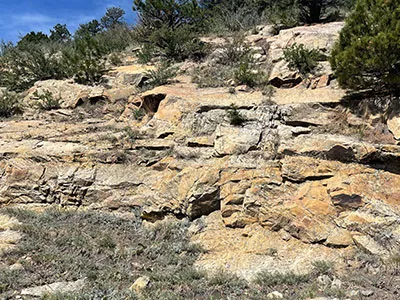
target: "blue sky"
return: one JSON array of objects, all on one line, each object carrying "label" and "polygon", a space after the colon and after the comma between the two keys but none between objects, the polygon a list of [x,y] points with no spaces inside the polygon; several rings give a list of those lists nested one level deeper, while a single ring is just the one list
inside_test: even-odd
[{"label": "blue sky", "polygon": [[47,34],[51,28],[58,23],[62,24],[66,24],[72,34],[80,24],[85,23],[93,19],[100,19],[104,14],[107,8],[113,6],[118,6],[122,8],[126,11],[126,21],[133,23],[135,18],[132,9],[133,0],[0,0],[0,40],[17,42],[20,36],[32,31],[41,31]]}]

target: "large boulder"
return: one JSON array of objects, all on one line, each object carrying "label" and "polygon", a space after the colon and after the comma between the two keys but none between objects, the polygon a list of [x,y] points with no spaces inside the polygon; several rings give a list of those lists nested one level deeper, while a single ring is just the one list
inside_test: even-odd
[{"label": "large boulder", "polygon": [[58,100],[61,108],[72,109],[87,102],[95,103],[99,100],[107,98],[104,94],[104,88],[100,87],[92,87],[78,84],[68,80],[48,80],[36,82],[35,85],[29,90],[24,102],[31,106],[35,106],[40,101],[40,96],[48,92],[51,94],[54,100]]},{"label": "large boulder", "polygon": [[153,66],[134,64],[130,65],[117,67],[113,69],[104,76],[105,81],[107,82],[107,86],[111,89],[120,89],[136,87],[142,87],[144,83],[148,78],[147,73],[156,68]]}]

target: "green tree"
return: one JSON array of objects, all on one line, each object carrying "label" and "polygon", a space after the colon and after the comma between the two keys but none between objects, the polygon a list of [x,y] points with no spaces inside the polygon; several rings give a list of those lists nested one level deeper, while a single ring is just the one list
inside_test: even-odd
[{"label": "green tree", "polygon": [[89,36],[89,37],[93,37],[102,31],[102,28],[100,22],[97,20],[96,19],[84,24],[80,24],[74,35],[75,38],[78,39],[83,38]]},{"label": "green tree", "polygon": [[347,0],[299,0],[300,16],[300,20],[308,24],[316,23],[320,23],[322,21],[328,20],[339,13],[339,8],[344,6]]},{"label": "green tree", "polygon": [[60,24],[58,24],[54,26],[52,30],[50,30],[50,40],[54,42],[63,43],[67,42],[71,40],[71,34],[67,28],[66,24],[62,25]]},{"label": "green tree", "polygon": [[74,41],[73,46],[64,48],[63,55],[62,54],[64,70],[69,78],[73,78],[77,83],[84,84],[94,84],[99,82],[102,76],[106,71],[104,58],[104,54],[107,53],[106,45],[101,43],[94,37],[86,37]]},{"label": "green tree", "polygon": [[200,0],[199,2],[201,7],[208,9],[214,10],[217,8],[222,6],[229,7],[233,10],[246,6],[247,7],[252,8],[253,12],[255,10],[259,13],[261,13],[274,2],[278,2],[280,1],[272,0],[219,0]]},{"label": "green tree", "polygon": [[133,10],[139,12],[140,22],[147,27],[153,29],[157,29],[165,26],[173,29],[183,25],[194,24],[198,20],[200,9],[196,0],[134,0]]},{"label": "green tree", "polygon": [[158,49],[165,56],[169,59],[179,60],[183,60],[189,57],[198,58],[203,57],[205,49],[204,46],[198,39],[198,33],[203,29],[202,24],[203,19],[202,12],[196,0],[135,0],[133,10],[138,12],[140,21],[137,31],[137,39],[142,43]]},{"label": "green tree", "polygon": [[8,90],[5,90],[0,92],[0,117],[10,117],[15,114],[23,112],[22,111],[21,102],[18,95],[15,93]]},{"label": "green tree", "polygon": [[296,26],[301,23],[300,16],[300,6],[298,0],[282,0],[278,1],[274,1],[269,3],[267,8],[265,12],[269,21],[274,24],[278,25],[278,27],[283,27],[288,28]]},{"label": "green tree", "polygon": [[350,10],[355,0],[277,0],[268,0],[266,4],[261,4],[263,9],[266,10],[269,15],[272,11],[275,15],[274,17],[278,19],[275,22],[279,23],[279,17],[284,21],[295,24],[294,22],[310,24],[331,21],[339,19],[343,19],[344,15]]},{"label": "green tree", "polygon": [[59,57],[59,47],[54,47],[52,43],[42,44],[29,43],[21,47],[16,47],[8,49],[4,56],[0,56],[0,64],[3,68],[2,72],[0,72],[0,85],[8,88],[13,91],[21,92],[30,87],[37,81],[51,79],[61,79],[65,78],[65,68],[61,65]]},{"label": "green tree", "polygon": [[110,29],[116,27],[116,26],[125,24],[124,19],[125,12],[122,8],[116,7],[112,7],[108,8],[104,16],[100,20],[102,27],[106,29]]},{"label": "green tree", "polygon": [[341,32],[339,40],[332,51],[331,64],[341,86],[354,90],[371,89],[377,92],[394,93],[399,94],[400,90],[400,4],[398,0],[358,0],[354,11],[346,21],[345,26]]},{"label": "green tree", "polygon": [[31,31],[31,32],[20,38],[20,40],[17,44],[18,47],[21,48],[26,48],[28,49],[30,44],[42,44],[48,42],[49,42],[49,37],[45,34],[42,32],[37,32]]}]

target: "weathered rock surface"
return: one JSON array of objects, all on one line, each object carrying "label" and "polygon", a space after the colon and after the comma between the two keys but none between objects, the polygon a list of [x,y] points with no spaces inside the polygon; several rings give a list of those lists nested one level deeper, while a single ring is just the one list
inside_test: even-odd
[{"label": "weathered rock surface", "polygon": [[[283,53],[285,49],[295,44],[299,45],[303,44],[306,49],[319,49],[324,55],[329,55],[338,36],[340,31],[344,27],[344,22],[334,22],[332,23],[323,24],[312,26],[305,26],[288,29],[280,31],[278,35],[271,37],[265,37],[269,44],[269,53],[271,61],[274,63],[270,76],[271,84],[278,87],[283,87],[290,88],[300,84],[302,81],[301,75],[288,68],[287,62],[285,62]],[[330,79],[329,77],[332,73],[329,63],[322,62],[317,69],[317,77],[311,82],[306,83],[306,87],[317,88],[326,87],[329,83]]]},{"label": "weathered rock surface", "polygon": [[[312,263],[317,258],[321,260],[334,261],[338,263],[338,267],[344,266],[340,264],[340,257],[349,253],[349,249],[341,248],[336,249],[327,247],[321,244],[310,244],[305,247],[303,243],[298,239],[292,238],[284,240],[284,233],[280,231],[272,231],[265,228],[258,224],[254,224],[243,229],[237,228],[227,228],[221,221],[221,217],[218,212],[214,212],[209,216],[204,218],[205,228],[199,233],[195,235],[193,239],[204,247],[206,252],[197,263],[198,266],[212,272],[222,269],[236,273],[247,279],[253,279],[255,275],[261,271],[267,270],[272,273],[277,272],[285,273],[292,271],[296,273],[304,274],[308,272],[312,269]],[[277,254],[271,256],[272,251]]]},{"label": "weathered rock surface", "polygon": [[[109,86],[90,88],[63,81],[40,82],[29,92],[26,102],[35,101],[34,91],[48,89],[60,94],[62,109],[34,114],[25,114],[23,118],[6,120],[0,124],[0,206],[45,206],[49,205],[72,206],[94,209],[128,211],[132,208],[140,208],[144,220],[155,221],[171,216],[205,221],[200,230],[193,229],[193,239],[201,243],[207,251],[198,261],[199,266],[212,271],[223,267],[250,279],[261,269],[306,273],[315,259],[336,261],[339,268],[345,268],[344,258],[356,249],[383,256],[400,247],[400,146],[375,137],[375,142],[368,138],[378,124],[347,113],[345,120],[341,119],[344,91],[333,87],[277,89],[269,100],[260,92],[238,91],[233,95],[224,88],[199,89],[185,76],[178,77],[175,83],[141,93],[135,89],[142,81],[147,68],[132,65],[119,68],[109,74]],[[302,42],[329,50],[343,23],[333,23],[284,31],[273,37],[277,54],[289,42]],[[243,126],[233,126],[228,113],[233,104],[244,120]],[[0,250],[2,237],[10,237],[9,227],[2,228],[0,217]],[[5,245],[18,241],[16,234]],[[396,138],[394,127],[389,123],[389,128]],[[322,33],[313,41],[314,32]],[[145,112],[139,117],[138,110]]]},{"label": "weathered rock surface", "polygon": [[25,102],[33,107],[38,101],[42,101],[39,98],[40,96],[45,94],[45,92],[50,92],[53,98],[60,101],[61,108],[75,108],[85,102],[90,101],[97,101],[100,99],[104,98],[104,89],[100,87],[90,87],[83,85],[76,84],[72,81],[52,80],[45,81],[40,81],[35,84],[28,92],[28,94],[25,99]]},{"label": "weathered rock surface", "polygon": [[58,282],[47,285],[35,287],[24,289],[21,291],[21,295],[26,296],[42,297],[46,295],[46,294],[67,293],[71,293],[76,292],[84,288],[85,282],[84,278],[76,281],[72,282]]},{"label": "weathered rock surface", "polygon": [[1,214],[0,217],[0,256],[8,251],[12,250],[15,246],[17,242],[21,239],[21,234],[15,230],[15,226],[19,224],[19,223],[16,219],[8,217],[8,216]]},{"label": "weathered rock surface", "polygon": [[273,291],[275,292],[272,292],[267,295],[267,299],[275,299],[275,300],[279,299],[283,299],[283,295],[279,292],[277,291]]},{"label": "weathered rock surface", "polygon": [[398,140],[400,139],[400,117],[398,116],[394,116],[388,120],[387,125],[388,123],[388,128],[392,133],[395,139]]},{"label": "weathered rock surface", "polygon": [[332,48],[338,37],[341,29],[343,28],[344,24],[343,22],[331,22],[333,23],[320,24],[312,26],[303,26],[282,30],[279,33],[275,38],[271,46],[275,46],[276,49],[283,49],[286,47],[295,43],[300,44],[304,44],[306,47],[311,48],[318,49],[329,52]]}]

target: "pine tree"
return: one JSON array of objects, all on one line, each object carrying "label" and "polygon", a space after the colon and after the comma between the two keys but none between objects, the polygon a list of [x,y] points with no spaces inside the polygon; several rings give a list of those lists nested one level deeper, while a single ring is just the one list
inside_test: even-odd
[{"label": "pine tree", "polygon": [[133,10],[139,13],[140,20],[143,25],[152,29],[166,27],[174,29],[183,25],[195,24],[200,11],[199,6],[196,0],[134,0]]},{"label": "pine tree", "polygon": [[60,43],[64,43],[70,41],[71,39],[71,34],[67,28],[66,24],[62,25],[60,24],[58,24],[54,26],[52,30],[50,30],[50,40],[56,42]]},{"label": "pine tree", "polygon": [[371,89],[376,92],[395,93],[400,94],[400,2],[397,0],[358,0],[354,11],[347,20],[345,26],[340,34],[340,38],[333,50],[331,60],[331,64],[341,86],[347,88],[354,90]]},{"label": "pine tree", "polygon": [[79,39],[87,37],[93,37],[95,36],[102,31],[101,25],[99,21],[95,19],[85,24],[80,24],[74,35],[75,40],[76,39]]},{"label": "pine tree", "polygon": [[65,48],[62,56],[64,69],[69,78],[74,78],[77,83],[84,84],[94,84],[99,82],[102,76],[106,71],[103,57],[106,52],[105,45],[102,44],[94,37],[87,36],[83,38],[75,40],[75,41],[71,48]]},{"label": "pine tree", "polygon": [[119,25],[121,25],[125,24],[124,18],[125,12],[122,8],[116,7],[112,7],[108,8],[105,14],[101,19],[101,25],[106,29],[111,29]]},{"label": "pine tree", "polygon": [[328,18],[331,13],[334,13],[334,10],[341,4],[342,0],[299,0],[300,10],[300,19],[307,24],[318,23],[325,18]]},{"label": "pine tree", "polygon": [[203,15],[197,0],[135,0],[133,10],[139,13],[140,22],[137,28],[137,37],[138,41],[145,45],[156,49],[169,59],[181,61],[189,57],[198,58],[204,56],[205,47],[203,43],[199,41],[198,34],[202,29]]},{"label": "pine tree", "polygon": [[29,46],[32,44],[43,44],[49,42],[49,37],[45,34],[42,32],[35,32],[33,31],[20,38],[22,39],[17,43],[17,45],[20,48],[29,49]]}]

